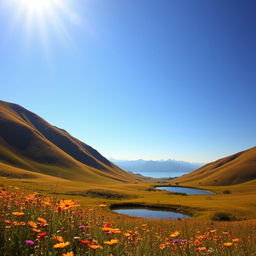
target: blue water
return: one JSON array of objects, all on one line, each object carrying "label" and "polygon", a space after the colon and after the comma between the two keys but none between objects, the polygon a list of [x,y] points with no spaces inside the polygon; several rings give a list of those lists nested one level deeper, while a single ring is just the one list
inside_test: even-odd
[{"label": "blue water", "polygon": [[189,195],[206,195],[215,194],[211,192],[210,191],[198,189],[185,187],[174,187],[176,186],[164,187],[159,186],[155,188],[159,190],[164,190],[172,192],[181,193],[185,193]]},{"label": "blue water", "polygon": [[148,218],[163,219],[176,219],[183,218],[181,219],[187,218],[191,217],[190,216],[183,214],[174,212],[159,210],[142,209],[138,209],[124,208],[122,209],[113,209],[114,212],[121,214],[125,214],[131,216]]}]

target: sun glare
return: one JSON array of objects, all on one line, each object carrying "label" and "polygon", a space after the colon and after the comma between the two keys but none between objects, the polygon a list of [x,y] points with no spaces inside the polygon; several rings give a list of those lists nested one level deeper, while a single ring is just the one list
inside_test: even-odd
[{"label": "sun glare", "polygon": [[56,1],[54,0],[21,0],[21,4],[30,12],[43,12],[49,10],[54,5]]},{"label": "sun glare", "polygon": [[59,43],[63,44],[67,46],[73,45],[73,41],[70,35],[71,26],[75,26],[80,25],[81,18],[73,9],[74,2],[69,0],[0,0],[0,8],[3,3],[9,9],[12,16],[10,20],[10,34],[14,34],[15,28],[24,29],[25,33],[23,33],[24,39],[29,47],[35,42],[41,42],[46,51],[49,52],[50,45],[51,43],[56,44],[57,39],[59,39]]}]

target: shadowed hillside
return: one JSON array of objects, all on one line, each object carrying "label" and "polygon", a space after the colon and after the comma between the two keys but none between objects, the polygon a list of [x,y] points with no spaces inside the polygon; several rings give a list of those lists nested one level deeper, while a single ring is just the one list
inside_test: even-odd
[{"label": "shadowed hillside", "polygon": [[221,159],[214,162],[208,164],[188,174],[182,176],[176,179],[175,178],[175,182],[186,183],[197,185],[230,185],[242,183],[256,179],[256,147],[254,147],[249,149],[235,154]]},{"label": "shadowed hillside", "polygon": [[0,175],[11,177],[17,175],[17,168],[20,169],[20,176],[28,175],[26,171],[46,174],[47,175],[55,176],[67,179],[90,181],[96,182],[95,178],[106,180],[110,179],[123,182],[128,181],[134,181],[138,178],[122,170],[109,161],[93,148],[73,137],[64,130],[53,126],[37,115],[16,104],[0,101]]}]

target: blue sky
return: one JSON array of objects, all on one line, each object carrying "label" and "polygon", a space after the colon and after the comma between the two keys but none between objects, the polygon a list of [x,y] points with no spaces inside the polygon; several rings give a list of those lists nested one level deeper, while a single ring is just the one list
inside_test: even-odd
[{"label": "blue sky", "polygon": [[207,162],[255,146],[256,112],[256,1],[216,0],[94,0],[63,0],[63,8],[51,6],[51,0],[47,0],[50,7],[41,11],[41,23],[37,14],[33,8],[29,27],[27,9],[19,3],[26,0],[3,0],[0,5],[0,79],[1,99],[19,104],[38,114],[53,124],[66,130],[76,137],[94,147],[106,156],[121,159],[173,159],[197,162]]}]

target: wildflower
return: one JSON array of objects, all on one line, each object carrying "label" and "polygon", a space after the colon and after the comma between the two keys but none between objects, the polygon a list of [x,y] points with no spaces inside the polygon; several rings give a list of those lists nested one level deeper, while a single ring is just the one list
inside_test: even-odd
[{"label": "wildflower", "polygon": [[103,208],[108,206],[105,204],[99,204],[99,206]]},{"label": "wildflower", "polygon": [[66,200],[62,199],[64,200],[60,200],[58,209],[59,211],[63,210],[67,210],[71,208],[77,207],[80,205],[76,204],[73,200]]},{"label": "wildflower", "polygon": [[90,242],[87,240],[80,240],[80,243],[88,245],[90,245]]},{"label": "wildflower", "polygon": [[42,231],[39,229],[34,228],[31,230],[37,233],[40,233]]},{"label": "wildflower", "polygon": [[40,226],[44,226],[47,225],[47,221],[44,219],[40,217],[36,220],[38,220],[40,224]]},{"label": "wildflower", "polygon": [[53,239],[58,241],[60,243],[64,242],[64,240],[62,236],[55,236],[54,234]]},{"label": "wildflower", "polygon": [[25,243],[28,245],[34,245],[34,241],[30,240],[25,240]]},{"label": "wildflower", "polygon": [[111,245],[117,244],[119,241],[116,239],[112,239],[109,241],[105,241],[104,244]]},{"label": "wildflower", "polygon": [[178,243],[179,241],[179,239],[175,239],[171,241],[174,243]]},{"label": "wildflower", "polygon": [[186,239],[179,240],[183,243],[187,243],[189,241],[187,239]]},{"label": "wildflower", "polygon": [[112,223],[108,222],[104,224],[104,228],[108,228],[112,225],[110,224]]},{"label": "wildflower", "polygon": [[62,242],[57,244],[56,245],[55,243],[54,248],[64,248],[68,246],[69,244],[70,246],[70,242]]},{"label": "wildflower", "polygon": [[218,230],[215,229],[214,230],[210,230],[210,233],[214,233]]},{"label": "wildflower", "polygon": [[165,244],[160,244],[159,247],[162,251],[166,246]]},{"label": "wildflower", "polygon": [[30,227],[35,228],[37,227],[37,224],[36,223],[32,221],[28,221],[28,223],[27,223]]},{"label": "wildflower", "polygon": [[227,242],[222,244],[226,247],[230,247],[234,244],[231,242]]},{"label": "wildflower", "polygon": [[200,251],[204,251],[208,249],[205,247],[198,247],[197,250]]},{"label": "wildflower", "polygon": [[22,216],[26,213],[20,212],[12,212],[12,215],[17,216]]},{"label": "wildflower", "polygon": [[92,249],[96,250],[97,249],[103,249],[103,247],[99,245],[90,245],[89,247]]},{"label": "wildflower", "polygon": [[61,255],[63,256],[74,256],[74,255],[73,251],[68,252]]},{"label": "wildflower", "polygon": [[233,240],[232,238],[232,242],[236,243],[240,241],[239,240],[238,238],[234,238]]},{"label": "wildflower", "polygon": [[81,229],[85,229],[85,226],[84,225],[80,225],[79,228]]},{"label": "wildflower", "polygon": [[172,237],[176,237],[180,235],[180,232],[178,231],[176,231],[170,235]]},{"label": "wildflower", "polygon": [[47,233],[45,232],[41,232],[43,233],[39,233],[37,236],[38,238],[42,238],[42,237],[46,236]]},{"label": "wildflower", "polygon": [[194,241],[194,246],[198,246],[202,244],[202,242],[197,239]]},{"label": "wildflower", "polygon": [[126,237],[130,237],[132,235],[128,232],[126,233],[124,233],[125,238]]},{"label": "wildflower", "polygon": [[4,222],[8,224],[12,223],[11,222],[10,220],[5,219]]},{"label": "wildflower", "polygon": [[77,240],[81,239],[80,238],[79,236],[76,236],[72,239]]}]

